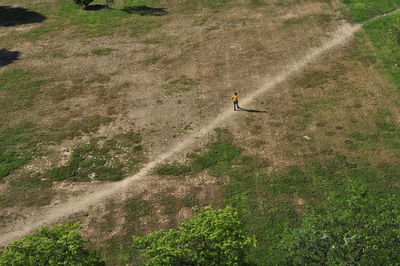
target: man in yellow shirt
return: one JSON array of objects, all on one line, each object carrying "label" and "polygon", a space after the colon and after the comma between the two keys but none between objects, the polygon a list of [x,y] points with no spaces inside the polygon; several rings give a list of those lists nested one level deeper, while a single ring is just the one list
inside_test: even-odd
[{"label": "man in yellow shirt", "polygon": [[238,110],[236,109],[240,109],[240,108],[238,104],[238,97],[236,91],[232,97],[233,102],[234,106],[234,111]]}]

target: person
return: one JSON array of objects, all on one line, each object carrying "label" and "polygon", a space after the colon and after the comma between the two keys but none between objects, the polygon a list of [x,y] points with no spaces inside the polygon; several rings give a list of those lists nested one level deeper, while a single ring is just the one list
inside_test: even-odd
[{"label": "person", "polygon": [[238,110],[236,109],[240,109],[240,108],[238,104],[238,97],[236,91],[232,97],[233,102],[234,106],[234,111]]}]

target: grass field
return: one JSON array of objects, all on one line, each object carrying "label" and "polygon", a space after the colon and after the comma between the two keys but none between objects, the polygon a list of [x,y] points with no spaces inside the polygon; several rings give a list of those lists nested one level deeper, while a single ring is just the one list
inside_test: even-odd
[{"label": "grass field", "polygon": [[[65,192],[58,187],[67,184],[73,192],[85,189],[84,184],[118,181],[138,171],[149,156],[154,158],[217,115],[233,90],[240,89],[241,96],[260,86],[262,77],[273,74],[317,42],[331,30],[336,29],[338,15],[332,1],[202,0],[183,0],[176,3],[153,0],[117,0],[110,10],[86,11],[76,7],[72,0],[60,0],[51,5],[45,2],[23,1],[24,6],[43,15],[46,20],[16,29],[10,28],[0,39],[0,45],[12,50],[20,47],[24,52],[21,59],[0,69],[0,206],[9,211],[18,208],[47,206],[59,194]],[[248,263],[258,265],[280,265],[285,261],[280,241],[286,229],[300,226],[304,209],[310,206],[321,205],[330,193],[343,191],[351,180],[367,186],[374,193],[399,195],[400,155],[400,127],[397,117],[400,104],[400,15],[394,14],[366,24],[351,43],[331,54],[279,88],[254,102],[266,102],[260,108],[269,108],[266,117],[251,113],[231,118],[234,125],[217,131],[215,140],[187,156],[184,161],[160,165],[146,182],[138,184],[137,190],[124,202],[109,201],[81,219],[86,221],[85,232],[110,265],[141,264],[131,247],[131,236],[145,234],[158,229],[176,227],[180,220],[190,218],[190,208],[198,205],[233,206],[237,208],[248,231],[257,237],[257,245],[247,257]],[[362,22],[400,7],[400,0],[342,0],[348,7],[348,17],[353,22]],[[163,15],[151,13],[165,11],[136,8],[144,5],[153,8],[168,7]],[[6,5],[18,4],[13,0],[5,0]],[[276,104],[279,94],[284,95],[282,102]],[[92,4],[105,4],[101,0]]]}]

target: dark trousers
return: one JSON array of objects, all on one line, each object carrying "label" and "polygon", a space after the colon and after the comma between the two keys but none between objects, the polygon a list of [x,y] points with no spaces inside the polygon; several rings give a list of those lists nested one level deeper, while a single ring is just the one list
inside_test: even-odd
[{"label": "dark trousers", "polygon": [[238,101],[235,101],[233,102],[234,106],[234,110],[239,109],[240,109],[239,104],[238,106]]}]

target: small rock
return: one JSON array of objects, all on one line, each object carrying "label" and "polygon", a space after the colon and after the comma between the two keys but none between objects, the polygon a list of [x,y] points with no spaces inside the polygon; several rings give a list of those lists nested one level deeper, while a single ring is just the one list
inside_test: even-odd
[{"label": "small rock", "polygon": [[308,136],[303,136],[304,139],[309,141],[310,140],[312,139]]}]

